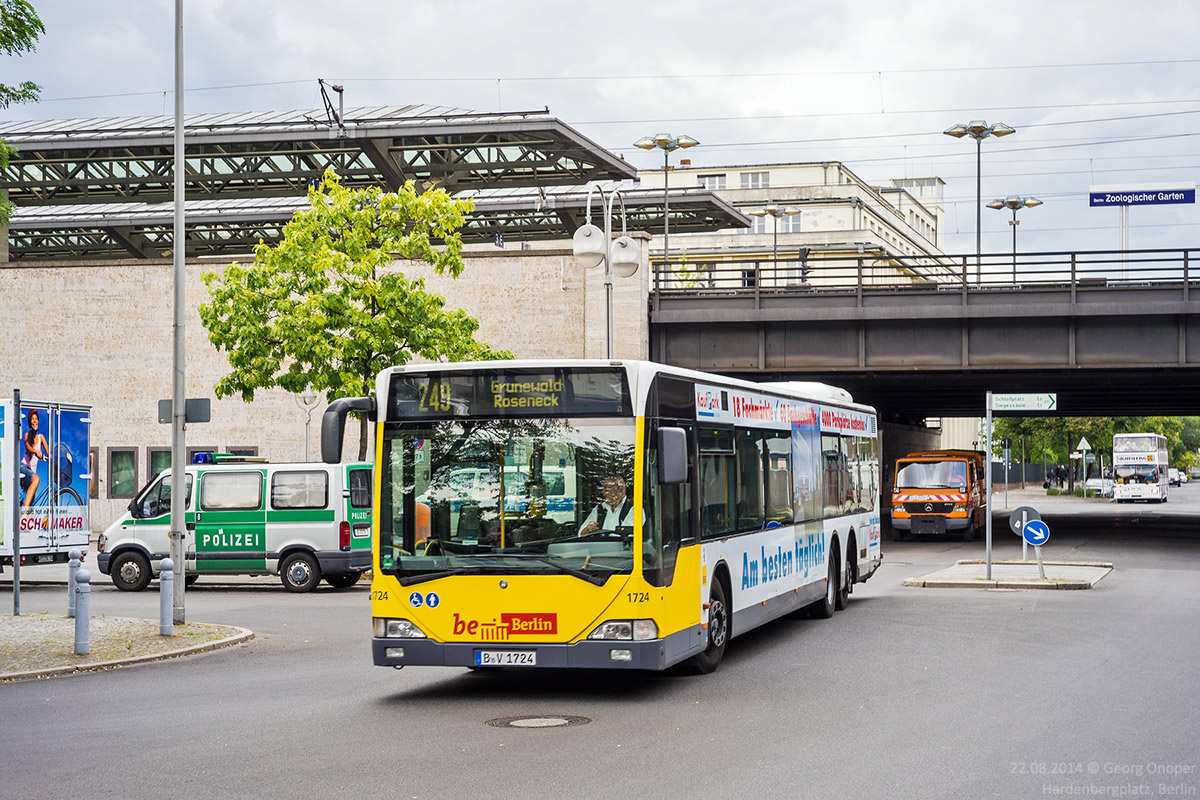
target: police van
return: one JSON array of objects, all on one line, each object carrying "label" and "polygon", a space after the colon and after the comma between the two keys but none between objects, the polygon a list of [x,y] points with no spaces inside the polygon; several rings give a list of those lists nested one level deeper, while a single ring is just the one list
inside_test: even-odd
[{"label": "police van", "polygon": [[[368,464],[268,463],[262,458],[201,453],[186,467],[185,522],[188,531],[185,574],[188,585],[203,575],[234,574],[278,574],[289,592],[309,592],[323,579],[334,588],[352,587],[371,565],[372,467]],[[127,513],[112,523],[98,539],[98,567],[120,590],[139,591],[146,588],[170,550],[169,530],[172,480],[169,471],[159,475],[134,497]]]}]

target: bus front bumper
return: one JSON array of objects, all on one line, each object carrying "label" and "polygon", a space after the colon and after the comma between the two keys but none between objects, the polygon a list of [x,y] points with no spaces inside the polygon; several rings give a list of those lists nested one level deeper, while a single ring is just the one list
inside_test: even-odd
[{"label": "bus front bumper", "polygon": [[374,665],[398,667],[413,665],[472,667],[485,666],[476,659],[479,652],[510,654],[516,659],[528,660],[530,656],[517,654],[533,654],[534,664],[485,665],[498,666],[549,668],[589,668],[651,670],[662,670],[668,666],[666,639],[641,641],[613,640],[583,641],[571,644],[511,644],[497,645],[473,643],[442,643],[427,639],[398,639],[372,638]]},{"label": "bus front bumper", "polygon": [[954,518],[937,515],[913,515],[909,517],[898,517],[893,514],[892,521],[892,529],[921,534],[926,533],[931,534],[953,532],[960,532],[966,529],[969,521],[969,517]]}]

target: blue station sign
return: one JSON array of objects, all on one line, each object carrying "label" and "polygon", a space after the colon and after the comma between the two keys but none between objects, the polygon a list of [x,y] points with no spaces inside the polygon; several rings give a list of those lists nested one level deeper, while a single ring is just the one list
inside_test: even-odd
[{"label": "blue station sign", "polygon": [[1196,200],[1195,183],[1152,186],[1131,186],[1089,187],[1089,204],[1092,207],[1161,205],[1180,204],[1194,204]]}]

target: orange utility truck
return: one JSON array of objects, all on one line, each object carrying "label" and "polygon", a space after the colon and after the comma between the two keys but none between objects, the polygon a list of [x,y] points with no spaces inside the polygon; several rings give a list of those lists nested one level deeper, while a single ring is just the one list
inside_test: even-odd
[{"label": "orange utility truck", "polygon": [[972,542],[977,531],[986,525],[987,504],[984,453],[970,450],[941,450],[911,453],[897,460],[893,487],[891,519],[893,535],[898,541],[910,534],[930,534],[961,533],[963,541]]}]

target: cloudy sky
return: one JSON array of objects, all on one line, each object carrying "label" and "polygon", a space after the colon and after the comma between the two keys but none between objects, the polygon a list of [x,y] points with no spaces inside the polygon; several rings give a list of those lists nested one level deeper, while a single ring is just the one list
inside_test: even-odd
[{"label": "cloudy sky", "polygon": [[[973,252],[975,232],[975,143],[941,135],[952,124],[976,119],[1008,123],[1019,133],[983,142],[983,202],[1008,195],[1039,197],[1045,205],[1021,212],[1021,250],[1105,249],[1118,247],[1117,210],[1087,208],[1089,185],[1194,182],[1200,169],[1200,3],[1187,0],[1043,0],[1021,3],[926,0],[741,4],[703,0],[666,4],[616,1],[588,4],[518,0],[491,2],[400,0],[185,0],[185,100],[187,113],[320,108],[318,78],[344,85],[346,107],[427,103],[483,111],[548,109],[555,116],[642,168],[657,167],[662,158],[630,147],[635,139],[660,132],[687,133],[703,143],[687,153],[696,166],[840,160],[868,181],[884,185],[893,177],[937,175],[947,181],[947,252]],[[33,80],[43,85],[43,102],[1,111],[9,120],[173,114],[173,3],[169,0],[32,0],[47,28],[35,54],[0,60],[4,83]],[[1131,209],[1131,247],[1195,246],[1200,234],[1196,205]],[[1005,252],[1011,247],[1009,213],[984,209],[983,250]]]}]

